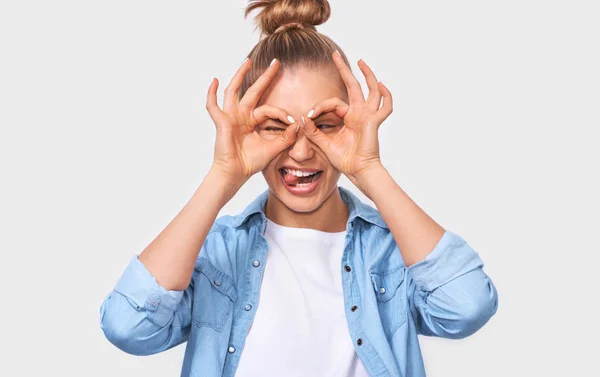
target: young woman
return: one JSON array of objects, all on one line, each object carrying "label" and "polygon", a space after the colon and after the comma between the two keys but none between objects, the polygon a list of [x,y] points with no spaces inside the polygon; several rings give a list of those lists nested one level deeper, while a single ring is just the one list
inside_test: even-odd
[{"label": "young woman", "polygon": [[[138,355],[154,354],[188,341],[181,376],[425,376],[418,340],[417,334],[454,338],[466,337],[481,328],[497,310],[497,292],[477,253],[460,236],[439,226],[408,197],[386,170],[379,156],[378,128],[392,111],[392,95],[361,59],[358,64],[370,89],[366,99],[340,48],[332,40],[316,31],[315,26],[326,22],[331,12],[326,0],[252,1],[245,13],[261,8],[257,21],[264,35],[225,89],[223,108],[217,106],[217,79],[209,87],[206,107],[217,129],[213,166],[184,208],[139,256],[135,256],[101,307],[101,326],[107,338],[123,351]],[[269,187],[239,215],[217,217],[220,210],[252,175],[261,171]],[[377,209],[361,202],[354,194],[336,184],[342,173],[376,205]]]}]

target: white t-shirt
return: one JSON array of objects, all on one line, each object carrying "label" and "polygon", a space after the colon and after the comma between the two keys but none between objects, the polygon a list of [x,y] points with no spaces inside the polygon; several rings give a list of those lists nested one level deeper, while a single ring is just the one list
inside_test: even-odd
[{"label": "white t-shirt", "polygon": [[235,377],[368,377],[368,373],[356,353],[349,332],[344,307],[341,276],[341,261],[346,232],[325,232],[312,229],[286,227],[267,220],[265,236],[269,246],[258,307],[245,344]]}]

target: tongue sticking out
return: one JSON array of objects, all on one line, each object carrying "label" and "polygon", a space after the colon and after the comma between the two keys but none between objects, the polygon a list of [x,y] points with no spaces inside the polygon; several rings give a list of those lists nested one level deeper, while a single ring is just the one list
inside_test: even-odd
[{"label": "tongue sticking out", "polygon": [[296,185],[299,181],[300,178],[292,174],[285,174],[284,179],[285,183],[289,185]]}]

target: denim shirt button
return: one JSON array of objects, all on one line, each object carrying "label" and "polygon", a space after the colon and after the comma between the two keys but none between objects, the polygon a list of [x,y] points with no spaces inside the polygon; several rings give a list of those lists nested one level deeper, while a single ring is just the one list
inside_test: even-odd
[{"label": "denim shirt button", "polygon": [[353,306],[352,306],[351,310],[352,312],[356,311],[358,307],[355,305]]},{"label": "denim shirt button", "polygon": [[233,353],[235,352],[235,347],[231,346],[228,348],[228,352],[232,354]]},{"label": "denim shirt button", "polygon": [[214,281],[215,286],[219,286],[222,284],[217,280]]},{"label": "denim shirt button", "polygon": [[260,261],[256,260],[255,259],[252,263],[253,266],[256,267],[260,266]]},{"label": "denim shirt button", "polygon": [[350,272],[351,271],[351,267],[349,265],[345,265],[345,267],[344,267],[347,272]]},{"label": "denim shirt button", "polygon": [[246,305],[245,305],[244,309],[247,311],[251,310],[252,306],[253,305],[248,304]]},{"label": "denim shirt button", "polygon": [[383,294],[385,294],[386,290],[384,287],[381,287],[380,289],[380,293]]},{"label": "denim shirt button", "polygon": [[362,340],[360,337],[357,341],[357,345],[360,345],[358,346],[362,345]]}]

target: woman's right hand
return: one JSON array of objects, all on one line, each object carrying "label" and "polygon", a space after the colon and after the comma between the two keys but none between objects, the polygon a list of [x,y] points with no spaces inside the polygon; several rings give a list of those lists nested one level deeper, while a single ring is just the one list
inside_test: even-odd
[{"label": "woman's right hand", "polygon": [[[280,64],[278,60],[274,61],[247,91],[241,100],[238,100],[238,93],[244,78],[251,66],[251,62],[248,58],[238,70],[225,90],[223,110],[217,104],[218,79],[214,78],[209,88],[206,107],[216,127],[216,139],[214,152],[213,169],[224,175],[229,182],[241,186],[254,174],[264,168],[277,155],[295,142],[299,124],[284,110],[276,107],[264,105],[256,108],[256,106],[265,90],[275,76]],[[267,140],[263,138],[255,131],[255,127],[270,118],[277,119],[288,125],[285,131],[280,133],[276,138]]]}]

